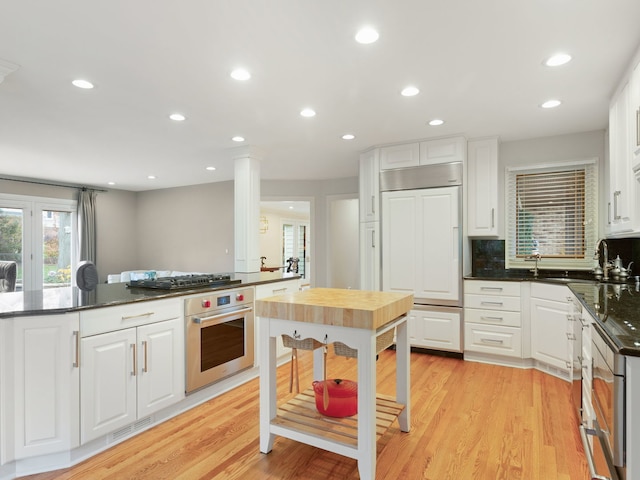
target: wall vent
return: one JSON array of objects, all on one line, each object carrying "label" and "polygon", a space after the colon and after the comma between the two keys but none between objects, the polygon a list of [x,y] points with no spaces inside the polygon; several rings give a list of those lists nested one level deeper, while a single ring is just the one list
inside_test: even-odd
[{"label": "wall vent", "polygon": [[151,415],[150,416],[139,420],[122,428],[111,433],[108,438],[108,444],[112,443],[117,442],[138,432],[146,429],[153,424]]}]

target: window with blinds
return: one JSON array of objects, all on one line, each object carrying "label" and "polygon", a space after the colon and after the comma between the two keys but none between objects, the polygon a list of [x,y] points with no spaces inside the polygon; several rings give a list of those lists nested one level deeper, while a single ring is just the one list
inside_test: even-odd
[{"label": "window with blinds", "polygon": [[507,170],[508,219],[506,268],[532,268],[532,263],[526,259],[539,253],[542,259],[539,264],[539,269],[591,269],[593,265],[593,257],[597,240],[597,164],[595,160],[584,162],[533,168]]}]

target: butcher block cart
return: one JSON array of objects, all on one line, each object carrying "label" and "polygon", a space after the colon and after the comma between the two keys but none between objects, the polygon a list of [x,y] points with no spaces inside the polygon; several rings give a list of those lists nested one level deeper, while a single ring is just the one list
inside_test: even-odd
[{"label": "butcher block cart", "polygon": [[[410,353],[406,313],[413,307],[413,294],[322,288],[315,288],[307,290],[256,300],[256,314],[259,318],[260,366],[260,452],[271,452],[276,434],[357,460],[360,479],[374,480],[376,469],[376,442],[397,417],[401,431],[408,432],[410,427]],[[313,410],[316,405],[309,401],[310,391],[305,391],[283,405],[277,406],[276,389],[276,340],[281,334],[301,342],[313,338],[314,352],[313,376],[316,381],[325,378],[323,355],[324,346],[338,342],[356,353],[358,364],[358,402],[357,429],[349,428],[347,420],[323,417]],[[376,371],[377,339],[395,328],[396,337],[396,398],[376,394]]]}]

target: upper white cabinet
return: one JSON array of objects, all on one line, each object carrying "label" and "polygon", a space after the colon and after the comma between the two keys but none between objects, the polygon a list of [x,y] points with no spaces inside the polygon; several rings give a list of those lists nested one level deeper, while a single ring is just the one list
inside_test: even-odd
[{"label": "upper white cabinet", "polygon": [[378,149],[374,149],[360,155],[359,188],[359,201],[360,211],[359,218],[360,222],[366,222],[379,221],[379,176],[380,166],[379,157],[380,153]]},{"label": "upper white cabinet", "polygon": [[640,172],[640,61],[635,67],[632,73],[629,85],[629,112],[630,134],[630,140],[632,159],[632,166],[635,172]]},{"label": "upper white cabinet", "polygon": [[468,145],[467,178],[466,186],[467,190],[467,236],[492,237],[498,236],[498,159],[498,138],[493,138],[477,140],[469,140]]},{"label": "upper white cabinet", "polygon": [[466,155],[466,141],[464,137],[454,137],[425,141],[420,143],[420,165],[428,165],[455,162],[464,162]]},{"label": "upper white cabinet", "polygon": [[420,163],[420,143],[409,143],[407,144],[395,145],[382,147],[379,149],[380,153],[380,169],[382,170],[418,166]]}]

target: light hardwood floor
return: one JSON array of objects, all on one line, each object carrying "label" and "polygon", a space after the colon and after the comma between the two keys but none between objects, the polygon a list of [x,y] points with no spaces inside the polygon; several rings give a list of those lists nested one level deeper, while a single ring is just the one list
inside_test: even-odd
[{"label": "light hardwood floor", "polygon": [[[500,479],[583,480],[588,479],[588,470],[569,396],[570,390],[568,383],[540,372],[488,365],[418,353],[411,353],[411,433],[402,433],[395,422],[377,444],[377,479],[488,480]],[[256,379],[108,450],[72,468],[28,477],[32,480],[93,479],[302,479],[317,480],[358,478],[356,461],[277,436],[272,453],[265,455],[259,452],[258,383]],[[377,371],[379,393],[395,395],[395,351],[387,350],[380,354]],[[330,378],[356,378],[356,360],[329,355],[328,374]],[[312,368],[310,352],[299,352],[301,388],[310,385]],[[278,368],[278,398],[284,401],[289,395],[289,364]]]}]

